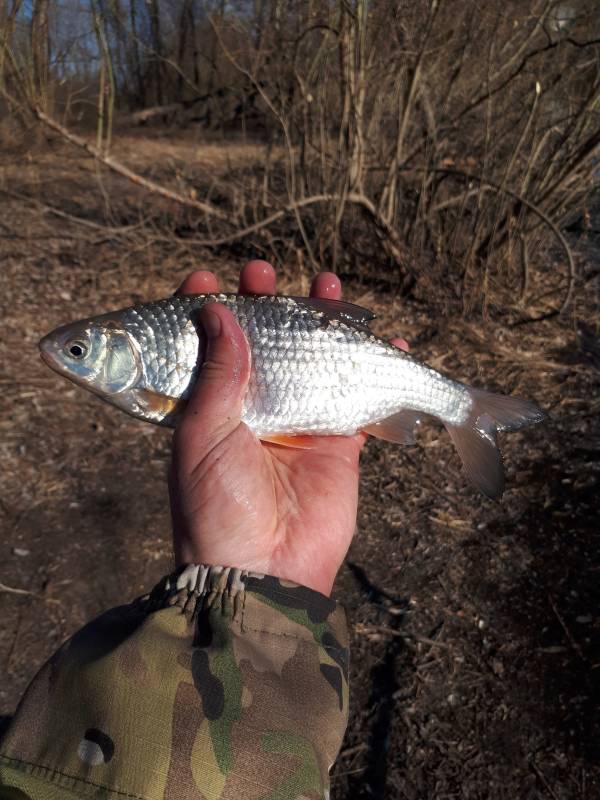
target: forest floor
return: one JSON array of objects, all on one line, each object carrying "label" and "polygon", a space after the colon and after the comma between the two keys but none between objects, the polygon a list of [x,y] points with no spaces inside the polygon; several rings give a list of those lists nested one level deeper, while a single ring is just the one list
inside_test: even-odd
[{"label": "forest floor", "polygon": [[[332,795],[335,800],[368,798],[593,800],[600,797],[600,459],[600,350],[597,279],[581,294],[568,317],[512,328],[440,316],[422,303],[406,303],[381,281],[345,273],[345,298],[376,310],[375,332],[408,338],[417,357],[467,383],[534,399],[550,414],[545,424],[502,438],[507,489],[501,503],[489,502],[468,485],[446,433],[427,428],[418,447],[402,448],[371,439],[363,456],[358,532],[336,586],[336,595],[347,607],[351,638],[351,718],[343,748],[335,768]],[[132,419],[52,374],[39,359],[36,343],[44,333],[67,321],[171,293],[189,270],[201,266],[216,271],[224,287],[233,290],[238,269],[257,249],[245,240],[229,252],[211,252],[148,231],[149,208],[157,221],[179,210],[110,174],[90,169],[90,160],[55,142],[26,151],[0,151],[0,351],[2,488],[0,498],[0,714],[10,715],[33,674],[66,637],[100,611],[146,592],[171,566],[166,475],[171,437],[166,431]],[[160,163],[197,171],[201,181],[219,164],[248,157],[241,146],[225,154],[218,147],[178,149],[165,139],[140,148],[132,135],[118,143],[121,157],[136,168],[154,175]],[[285,293],[306,293],[310,270],[290,264],[279,287]],[[581,264],[592,257],[600,239],[599,231],[577,251]]]}]

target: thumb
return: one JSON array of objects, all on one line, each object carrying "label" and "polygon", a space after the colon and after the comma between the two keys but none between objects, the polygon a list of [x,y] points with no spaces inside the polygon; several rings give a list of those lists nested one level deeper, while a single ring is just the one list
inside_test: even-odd
[{"label": "thumb", "polygon": [[176,432],[180,445],[196,462],[234,430],[240,423],[243,401],[246,392],[250,370],[250,354],[247,341],[232,312],[220,303],[210,303],[203,307],[199,317],[205,336],[205,359],[199,370],[198,379],[190,397],[183,419]]}]

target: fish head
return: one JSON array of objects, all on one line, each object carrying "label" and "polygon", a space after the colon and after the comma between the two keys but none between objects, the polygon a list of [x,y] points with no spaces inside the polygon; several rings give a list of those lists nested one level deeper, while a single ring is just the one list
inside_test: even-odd
[{"label": "fish head", "polygon": [[142,367],[140,353],[133,338],[120,326],[118,320],[96,318],[92,320],[84,320],[60,327],[43,338],[39,344],[41,356],[45,363],[57,372],[75,383],[120,406],[115,396],[119,396],[135,385],[142,375]]}]

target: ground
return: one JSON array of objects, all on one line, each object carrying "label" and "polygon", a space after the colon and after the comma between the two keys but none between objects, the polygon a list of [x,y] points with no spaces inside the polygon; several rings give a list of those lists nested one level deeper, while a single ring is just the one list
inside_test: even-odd
[{"label": "ground", "polygon": [[[501,503],[489,502],[468,486],[446,433],[427,428],[417,447],[405,448],[371,440],[364,453],[357,535],[336,585],[336,595],[347,607],[351,640],[351,722],[334,772],[332,797],[338,800],[365,798],[600,799],[599,504],[600,354],[593,279],[566,317],[511,329],[434,314],[426,304],[410,303],[354,274],[345,275],[345,297],[377,310],[376,332],[408,337],[417,356],[464,382],[537,400],[550,416],[543,425],[502,438],[508,486]],[[37,340],[65,321],[171,293],[188,270],[199,265],[214,269],[232,290],[238,266],[257,252],[249,241],[232,252],[210,253],[172,239],[126,229],[139,221],[141,207],[155,215],[178,213],[115,176],[90,171],[90,162],[54,142],[29,152],[6,150],[2,157],[0,234],[1,388],[0,446],[2,459],[0,566],[0,714],[10,715],[34,672],[64,639],[99,611],[147,591],[171,566],[166,486],[170,433],[132,419],[52,374],[38,358]],[[121,156],[150,174],[162,148],[139,152],[132,140],[123,140]],[[310,271],[289,267],[280,288],[290,293],[306,291]],[[198,148],[187,155],[200,174],[214,164],[215,155]],[[591,255],[581,249],[582,269]],[[167,153],[175,165],[182,152]],[[112,229],[97,228],[109,218]]]}]

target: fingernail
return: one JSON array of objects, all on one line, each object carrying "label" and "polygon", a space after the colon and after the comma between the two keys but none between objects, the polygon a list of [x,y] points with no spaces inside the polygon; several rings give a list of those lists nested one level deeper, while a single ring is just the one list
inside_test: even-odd
[{"label": "fingernail", "polygon": [[208,338],[211,339],[217,338],[221,332],[221,321],[219,316],[210,310],[206,310],[202,316],[202,324]]}]

